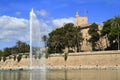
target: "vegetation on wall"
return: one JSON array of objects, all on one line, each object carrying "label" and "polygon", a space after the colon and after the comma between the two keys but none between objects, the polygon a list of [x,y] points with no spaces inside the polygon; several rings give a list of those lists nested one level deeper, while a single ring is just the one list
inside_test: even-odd
[{"label": "vegetation on wall", "polygon": [[19,63],[22,58],[22,55],[20,53],[17,57],[17,60]]}]

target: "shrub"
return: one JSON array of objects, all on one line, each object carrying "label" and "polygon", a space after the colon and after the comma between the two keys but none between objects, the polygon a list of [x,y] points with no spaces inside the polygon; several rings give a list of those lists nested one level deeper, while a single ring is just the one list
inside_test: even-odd
[{"label": "shrub", "polygon": [[6,57],[4,55],[3,59],[4,63],[6,61]]},{"label": "shrub", "polygon": [[13,57],[9,56],[9,60],[10,59]]},{"label": "shrub", "polygon": [[73,53],[74,51],[73,50],[69,50],[68,53]]},{"label": "shrub", "polygon": [[37,59],[37,56],[35,54],[34,58]]},{"label": "shrub", "polygon": [[25,56],[26,60],[28,56],[26,54]]},{"label": "shrub", "polygon": [[49,53],[45,53],[45,58],[48,59],[49,55]]},{"label": "shrub", "polygon": [[43,54],[39,54],[38,59],[41,59],[42,55]]},{"label": "shrub", "polygon": [[66,61],[68,57],[68,53],[64,53],[64,60]]},{"label": "shrub", "polygon": [[20,55],[22,54],[18,55],[17,60],[19,63],[22,58],[22,55]]},{"label": "shrub", "polygon": [[16,59],[16,55],[15,54],[13,58],[15,62]]},{"label": "shrub", "polygon": [[2,59],[2,57],[0,57],[0,62]]}]

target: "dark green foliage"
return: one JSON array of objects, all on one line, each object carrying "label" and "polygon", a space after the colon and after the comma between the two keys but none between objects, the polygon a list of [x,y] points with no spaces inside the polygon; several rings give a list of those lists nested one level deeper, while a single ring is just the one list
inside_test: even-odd
[{"label": "dark green foliage", "polygon": [[0,57],[0,62],[2,59],[2,57]]},{"label": "dark green foliage", "polygon": [[13,56],[14,61],[16,61],[16,55]]},{"label": "dark green foliage", "polygon": [[68,53],[64,53],[64,60],[67,61],[68,55]]},{"label": "dark green foliage", "polygon": [[42,39],[45,43],[45,47],[47,47],[47,41],[48,39],[46,35],[43,35]]},{"label": "dark green foliage", "polygon": [[26,54],[25,56],[26,60],[28,56]]},{"label": "dark green foliage", "polygon": [[81,47],[80,42],[83,40],[81,31],[79,27],[74,27],[74,24],[70,23],[66,24],[65,23],[64,27],[58,28],[57,29],[52,31],[49,35],[49,37],[47,43],[48,49],[48,53],[63,53],[63,48],[64,50],[67,46],[68,50],[69,48],[73,48],[77,47],[77,50],[79,53],[80,49],[80,45]]},{"label": "dark green foliage", "polygon": [[[109,41],[109,46],[108,44],[107,49],[112,49],[113,50],[118,49],[118,42],[120,42],[120,40],[118,40],[120,37],[120,16],[115,16],[115,17],[108,20],[103,23],[104,25],[102,30],[101,33],[102,36],[107,36],[107,37]],[[120,45],[119,44],[119,46],[120,46]]]},{"label": "dark green foliage", "polygon": [[45,58],[48,59],[49,55],[49,53],[45,53]]},{"label": "dark green foliage", "polygon": [[5,48],[3,52],[3,56],[7,57],[8,56],[12,54],[11,52],[11,48]]},{"label": "dark green foliage", "polygon": [[74,51],[73,50],[69,50],[68,53],[74,53]]},{"label": "dark green foliage", "polygon": [[3,60],[5,63],[6,59],[6,56],[3,56]]},{"label": "dark green foliage", "polygon": [[35,54],[34,58],[37,59],[37,56]]},{"label": "dark green foliage", "polygon": [[13,57],[9,56],[9,60],[10,59]]},{"label": "dark green foliage", "polygon": [[4,56],[3,55],[3,52],[0,50],[0,57]]},{"label": "dark green foliage", "polygon": [[42,55],[43,54],[39,54],[38,59],[41,59]]},{"label": "dark green foliage", "polygon": [[3,56],[7,57],[13,54],[24,53],[29,52],[30,46],[23,42],[20,41],[16,42],[16,45],[10,48],[7,47],[6,49],[5,47],[3,51],[0,50],[0,56],[3,57]]},{"label": "dark green foliage", "polygon": [[92,44],[92,50],[95,50],[97,40],[98,41],[100,37],[100,36],[98,32],[98,25],[94,23],[93,24],[89,26],[89,28],[88,32],[91,37],[90,38],[88,41]]},{"label": "dark green foliage", "polygon": [[16,43],[16,47],[18,51],[18,53],[22,53],[29,52],[30,46],[23,42],[19,41],[17,42]]},{"label": "dark green foliage", "polygon": [[20,53],[17,57],[17,61],[20,62],[22,58],[22,55]]}]

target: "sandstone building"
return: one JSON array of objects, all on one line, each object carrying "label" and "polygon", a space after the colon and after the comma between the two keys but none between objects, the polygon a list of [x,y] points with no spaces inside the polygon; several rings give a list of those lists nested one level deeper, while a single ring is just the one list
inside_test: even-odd
[{"label": "sandstone building", "polygon": [[[80,27],[81,29],[82,35],[84,40],[82,41],[81,46],[81,50],[84,51],[91,51],[92,50],[91,43],[88,42],[88,41],[90,37],[90,35],[88,33],[89,27],[87,27],[91,24],[88,23],[88,17],[86,16],[80,16],[78,12],[76,12],[76,20],[75,27]],[[97,48],[101,48],[102,49],[106,48],[106,47],[108,40],[107,42],[105,38],[100,38],[100,39],[97,43]],[[101,29],[102,31],[102,26],[100,25],[98,25],[99,32],[99,34]]]}]

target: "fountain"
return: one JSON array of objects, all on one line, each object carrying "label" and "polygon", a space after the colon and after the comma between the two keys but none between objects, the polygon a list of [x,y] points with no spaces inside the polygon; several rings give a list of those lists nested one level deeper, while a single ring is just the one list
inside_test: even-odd
[{"label": "fountain", "polygon": [[[42,39],[41,26],[40,22],[37,18],[35,13],[33,9],[32,9],[30,13],[30,67],[31,73],[30,77],[31,75],[33,79],[31,80],[38,80],[36,78],[40,79],[41,80],[46,80],[46,72],[45,59],[45,55],[44,50],[43,52],[44,47]],[[42,73],[40,75],[42,76],[39,76],[35,73],[39,73],[38,72]]]}]

